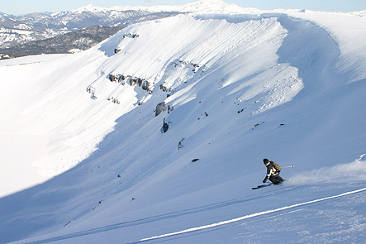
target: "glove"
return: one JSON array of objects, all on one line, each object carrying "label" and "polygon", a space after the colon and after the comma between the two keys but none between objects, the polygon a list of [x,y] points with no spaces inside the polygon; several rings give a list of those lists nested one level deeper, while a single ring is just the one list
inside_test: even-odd
[{"label": "glove", "polygon": [[267,180],[266,177],[263,181],[264,184]]}]

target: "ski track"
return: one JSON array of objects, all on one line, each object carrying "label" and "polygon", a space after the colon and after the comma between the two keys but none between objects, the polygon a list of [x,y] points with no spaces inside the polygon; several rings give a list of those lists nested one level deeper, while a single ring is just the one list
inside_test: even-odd
[{"label": "ski track", "polygon": [[[258,197],[253,196],[249,198],[233,200],[209,205],[181,211],[173,213],[169,213],[137,220],[110,225],[84,231],[69,234],[37,241],[26,242],[25,244],[36,244],[47,243],[71,239],[80,237],[114,230],[153,222],[169,218],[173,218],[190,214],[198,213],[204,211],[225,207],[266,197],[274,193],[269,193]],[[229,224],[252,218],[273,213],[291,209],[302,206],[338,198],[366,191],[366,188],[362,188],[357,190],[351,191],[328,197],[313,200],[305,202],[274,209],[251,214],[229,220],[198,227],[195,227],[176,232],[174,232],[142,239],[136,242],[129,242],[129,244],[145,242],[184,234],[204,230]],[[278,192],[285,192],[294,188],[290,187]]]},{"label": "ski track", "polygon": [[175,212],[168,213],[149,217],[115,224],[78,232],[68,234],[51,238],[35,241],[27,242],[24,244],[36,244],[53,242],[58,241],[66,240],[89,235],[110,231],[118,229],[130,227],[154,222],[166,219],[179,217],[182,216],[199,213],[216,209],[227,207],[229,207],[233,205],[240,204],[264,198],[271,196],[275,194],[281,194],[303,186],[294,186],[281,189],[276,191],[276,193],[271,192],[264,194],[254,194],[244,198],[235,199],[233,200],[220,202],[198,207]]},{"label": "ski track", "polygon": [[346,196],[359,193],[365,191],[366,191],[366,188],[361,188],[363,189],[360,189],[344,193],[328,197],[318,199],[301,203],[291,205],[271,210],[264,211],[236,218],[229,220],[216,223],[198,227],[196,227],[184,230],[177,232],[169,233],[158,236],[147,238],[142,239],[138,242],[144,242],[163,238],[168,237],[184,234],[197,231],[208,229],[220,226],[229,224],[247,219],[248,219],[264,215],[273,213],[290,209],[302,206],[316,203]]}]

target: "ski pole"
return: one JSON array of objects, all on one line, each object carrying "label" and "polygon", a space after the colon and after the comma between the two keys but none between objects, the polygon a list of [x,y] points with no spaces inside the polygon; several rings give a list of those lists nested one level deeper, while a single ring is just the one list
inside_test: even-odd
[{"label": "ski pole", "polygon": [[280,168],[291,168],[295,167],[295,165],[291,165],[289,166],[284,166]]}]

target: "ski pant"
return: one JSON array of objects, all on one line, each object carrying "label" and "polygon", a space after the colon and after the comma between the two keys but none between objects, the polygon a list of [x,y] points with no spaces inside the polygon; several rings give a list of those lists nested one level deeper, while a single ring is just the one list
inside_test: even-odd
[{"label": "ski pant", "polygon": [[270,181],[274,184],[280,184],[283,180],[278,174],[276,175],[271,175],[269,178]]}]

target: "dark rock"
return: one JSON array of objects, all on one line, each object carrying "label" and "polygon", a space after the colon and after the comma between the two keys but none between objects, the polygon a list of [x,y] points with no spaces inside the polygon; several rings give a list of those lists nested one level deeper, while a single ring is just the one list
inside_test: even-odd
[{"label": "dark rock", "polygon": [[165,118],[163,122],[162,132],[165,133],[168,131],[169,127],[168,123],[165,122]]},{"label": "dark rock", "polygon": [[162,102],[160,103],[156,106],[155,115],[156,118],[161,112],[168,110],[167,109],[165,102]]}]

